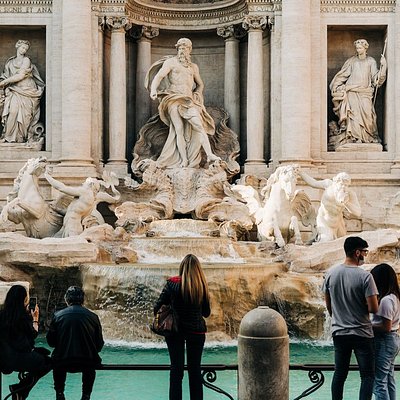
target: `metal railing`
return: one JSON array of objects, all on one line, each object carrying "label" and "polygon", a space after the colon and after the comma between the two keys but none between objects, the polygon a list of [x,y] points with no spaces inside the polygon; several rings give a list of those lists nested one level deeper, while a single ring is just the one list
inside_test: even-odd
[{"label": "metal railing", "polygon": [[[290,371],[303,371],[308,372],[309,379],[312,385],[292,400],[299,400],[304,398],[315,392],[325,384],[325,378],[323,372],[330,371],[334,371],[334,364],[292,364],[288,367]],[[221,394],[231,400],[235,400],[233,396],[214,384],[217,379],[217,372],[224,371],[238,371],[238,365],[236,364],[229,365],[219,364],[202,364],[201,368],[202,372],[203,385],[207,388]],[[170,371],[170,365],[166,364],[104,364],[97,368],[98,370],[111,371]],[[0,400],[2,399],[2,375],[0,371]],[[350,367],[350,371],[358,371],[358,365],[352,364]],[[395,371],[400,371],[400,364],[395,364]],[[187,370],[187,366],[185,366],[185,370]]]}]

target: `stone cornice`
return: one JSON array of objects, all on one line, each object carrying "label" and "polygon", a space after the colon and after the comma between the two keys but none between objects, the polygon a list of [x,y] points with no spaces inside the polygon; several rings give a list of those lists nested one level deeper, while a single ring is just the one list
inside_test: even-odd
[{"label": "stone cornice", "polygon": [[321,12],[324,13],[388,13],[395,12],[396,0],[321,0]]},{"label": "stone cornice", "polygon": [[245,0],[231,0],[208,4],[194,5],[169,5],[163,4],[140,0],[128,0],[126,7],[126,13],[133,23],[138,24],[145,24],[167,29],[180,29],[184,28],[195,30],[212,29],[222,25],[240,23],[247,12],[247,6]]},{"label": "stone cornice", "polygon": [[246,15],[250,14],[263,15],[267,15],[272,19],[273,15],[280,12],[282,7],[282,0],[226,0],[212,1],[199,4],[188,4],[170,3],[153,0],[92,0],[92,10],[100,16],[126,16],[132,24],[148,26],[172,30],[182,30],[182,28],[189,30],[209,30],[230,24],[241,24]]}]

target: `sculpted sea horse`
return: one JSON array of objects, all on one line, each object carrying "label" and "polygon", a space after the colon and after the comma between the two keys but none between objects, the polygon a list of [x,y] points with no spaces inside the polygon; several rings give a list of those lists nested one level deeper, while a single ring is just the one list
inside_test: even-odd
[{"label": "sculpted sea horse", "polygon": [[296,244],[302,244],[302,240],[299,225],[299,219],[306,225],[310,225],[314,229],[315,212],[312,206],[311,201],[305,193],[301,190],[296,190],[299,167],[296,165],[279,166],[276,170],[269,178],[266,185],[261,191],[262,200],[256,190],[252,186],[242,185],[231,186],[233,191],[239,193],[249,209],[250,216],[252,216],[257,226],[258,234],[259,239],[275,242],[279,247],[283,247],[294,235]]},{"label": "sculpted sea horse", "polygon": [[47,159],[43,157],[29,159],[19,172],[17,177],[14,181],[13,191],[7,197],[7,204],[4,206],[0,215],[0,219],[5,222],[8,220],[17,224],[22,223],[28,237],[39,238],[52,237],[61,228],[63,221],[63,215],[56,211],[55,203],[50,203],[46,202],[40,192],[38,183],[40,175],[44,172],[47,165]]}]

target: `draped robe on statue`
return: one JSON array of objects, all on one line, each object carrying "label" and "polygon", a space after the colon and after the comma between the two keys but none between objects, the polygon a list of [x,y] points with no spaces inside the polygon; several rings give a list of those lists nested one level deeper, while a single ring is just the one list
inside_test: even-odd
[{"label": "draped robe on statue", "polygon": [[[40,112],[40,99],[43,93],[45,84],[41,78],[35,65],[31,64],[30,71],[27,71],[26,77],[21,80],[6,87],[4,107],[2,114],[3,131],[2,136],[6,142],[16,142],[20,143],[28,141],[31,137],[33,133],[33,127],[39,122]],[[16,57],[14,56],[6,62],[3,74],[0,77],[0,81],[9,78],[20,72],[20,68],[15,63]]]},{"label": "draped robe on statue", "polygon": [[379,72],[376,62],[373,58],[368,56],[364,59],[360,59],[355,55],[346,61],[341,69],[332,80],[330,84],[330,89],[332,94],[334,107],[333,110],[339,119],[340,130],[346,132],[346,137],[354,142],[363,143],[376,143],[380,142],[377,126],[376,117],[373,101],[375,87],[381,85],[385,79],[385,75],[378,78]]},{"label": "draped robe on statue", "polygon": [[[169,90],[170,85],[167,77],[165,77],[160,84],[158,90],[158,98],[161,99],[158,109],[160,118],[169,128],[169,133],[160,155],[157,160],[157,165],[161,167],[175,168],[181,166],[182,159],[179,153],[176,139],[177,135],[182,134],[182,132],[177,132],[174,125],[170,119],[169,112],[170,107],[178,106],[178,110],[183,122],[184,130],[183,134],[185,139],[188,163],[188,167],[194,168],[198,168],[201,162],[202,155],[200,137],[192,132],[193,129],[189,121],[193,117],[199,115],[205,132],[209,135],[214,135],[215,131],[215,125],[213,120],[205,108],[200,95],[194,91],[192,97],[179,93],[175,93]],[[150,86],[155,76],[162,66],[165,60],[174,56],[167,56],[154,63],[150,68],[146,76],[145,83],[146,88],[150,89]]]}]

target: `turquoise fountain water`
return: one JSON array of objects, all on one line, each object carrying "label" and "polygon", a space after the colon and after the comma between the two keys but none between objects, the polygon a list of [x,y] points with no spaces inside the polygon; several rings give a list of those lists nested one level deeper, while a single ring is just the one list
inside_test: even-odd
[{"label": "turquoise fountain water", "polygon": [[[162,371],[99,371],[96,380],[92,400],[161,400],[168,399],[168,372]],[[101,354],[104,363],[111,364],[169,364],[167,351],[164,345],[136,343],[128,344],[108,343]],[[333,363],[333,348],[329,343],[305,342],[295,342],[290,343],[290,360],[291,364],[308,363]],[[216,364],[237,364],[237,349],[235,343],[223,345],[207,345],[204,352],[203,363]],[[40,381],[32,391],[29,400],[50,400],[55,398],[52,386],[52,377],[50,373]],[[223,371],[217,373],[216,385],[237,399],[237,379],[235,371]],[[291,371],[290,376],[290,399],[294,398],[311,385],[308,379],[307,372],[301,371]],[[80,400],[81,383],[79,374],[69,374],[67,381],[66,400]],[[346,386],[345,399],[354,399],[358,398],[359,377],[357,372],[350,372]],[[330,400],[330,385],[332,373],[324,373],[326,380],[322,388],[306,398],[312,400]],[[215,393],[205,388],[204,400],[222,400],[227,398],[221,394]],[[16,374],[3,376],[3,397],[7,386],[16,381]],[[185,375],[184,386],[184,399],[189,399],[187,378]],[[400,380],[400,374],[396,373],[397,379]],[[38,344],[43,345],[41,339]]]}]

